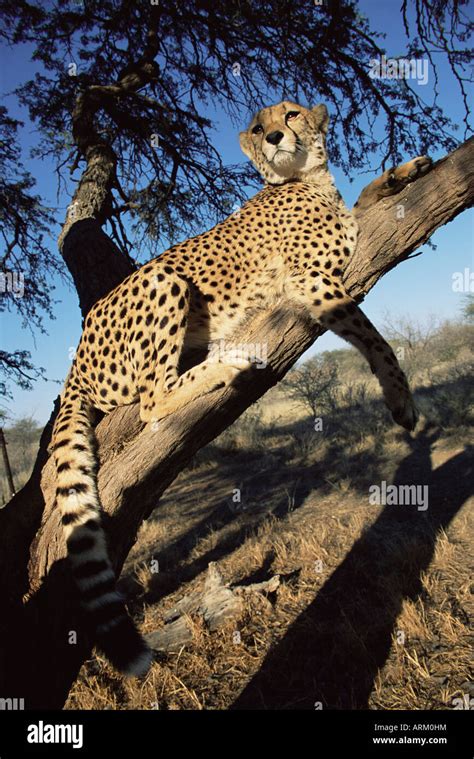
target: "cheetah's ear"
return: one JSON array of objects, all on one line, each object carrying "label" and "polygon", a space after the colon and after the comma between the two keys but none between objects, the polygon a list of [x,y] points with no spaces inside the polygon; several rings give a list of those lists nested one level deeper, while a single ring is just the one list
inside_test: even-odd
[{"label": "cheetah's ear", "polygon": [[251,145],[249,137],[247,131],[242,131],[239,135],[240,146],[245,155],[251,159],[252,159],[251,150]]},{"label": "cheetah's ear", "polygon": [[329,120],[329,116],[327,108],[324,104],[319,104],[311,110],[314,120],[316,126],[325,136],[328,129]]}]

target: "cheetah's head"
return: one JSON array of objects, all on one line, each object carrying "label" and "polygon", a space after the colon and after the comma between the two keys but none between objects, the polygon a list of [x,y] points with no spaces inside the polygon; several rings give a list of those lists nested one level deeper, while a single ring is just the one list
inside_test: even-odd
[{"label": "cheetah's head", "polygon": [[327,159],[325,141],[329,120],[326,106],[321,104],[309,109],[288,101],[284,101],[277,105],[264,108],[256,114],[247,130],[240,133],[240,144],[243,151],[251,160],[268,184],[282,184],[290,180],[302,179],[315,169],[326,167]]}]

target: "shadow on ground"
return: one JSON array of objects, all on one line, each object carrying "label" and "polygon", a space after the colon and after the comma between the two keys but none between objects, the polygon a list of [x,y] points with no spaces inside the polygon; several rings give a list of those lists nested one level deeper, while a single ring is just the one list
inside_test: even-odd
[{"label": "shadow on ground", "polygon": [[429,486],[429,509],[423,513],[412,506],[385,506],[377,519],[358,541],[320,590],[316,598],[297,619],[281,640],[268,654],[261,668],[232,705],[231,709],[314,709],[318,701],[327,709],[365,709],[378,672],[388,657],[395,625],[404,599],[416,599],[423,591],[420,577],[432,559],[439,531],[446,528],[473,491],[474,481],[474,463],[473,450],[470,446],[433,471],[431,467],[431,447],[438,434],[429,426],[415,438],[406,437],[412,452],[400,463],[393,484],[425,484]]}]

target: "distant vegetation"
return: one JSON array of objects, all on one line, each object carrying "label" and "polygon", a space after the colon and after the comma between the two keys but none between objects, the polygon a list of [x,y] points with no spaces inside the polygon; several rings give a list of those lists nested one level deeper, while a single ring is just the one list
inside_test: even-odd
[{"label": "distant vegetation", "polygon": [[[4,427],[4,433],[7,445],[7,450],[13,477],[14,486],[17,492],[25,484],[29,477],[35,460],[42,428],[35,420],[29,417],[19,419],[12,424]],[[5,471],[3,469],[3,458],[2,460],[2,473],[0,497],[0,505],[4,505],[9,499],[9,490]]]},{"label": "distant vegetation", "polygon": [[[278,387],[278,401],[284,418],[292,411],[295,422],[292,433],[295,447],[300,446],[301,454],[306,455],[332,440],[352,442],[374,434],[382,436],[393,427],[390,416],[383,403],[380,389],[364,358],[354,348],[323,352],[294,367]],[[436,424],[444,435],[463,438],[474,421],[474,322],[472,318],[459,322],[429,323],[425,325],[406,320],[387,322],[385,331],[415,394],[418,407],[428,423]],[[217,447],[234,449],[254,448],[278,430],[278,421],[273,413],[271,426],[266,422],[262,410],[265,405],[265,400],[252,407],[216,440]]]}]

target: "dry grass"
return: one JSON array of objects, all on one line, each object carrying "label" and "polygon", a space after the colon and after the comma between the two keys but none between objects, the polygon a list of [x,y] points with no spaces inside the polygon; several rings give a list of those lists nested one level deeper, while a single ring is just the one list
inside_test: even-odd
[{"label": "dry grass", "polygon": [[403,634],[402,645],[393,634],[391,652],[386,664],[378,676],[372,699],[373,707],[379,709],[440,709],[453,707],[453,699],[472,691],[472,636],[469,626],[469,619],[472,615],[472,564],[469,568],[469,550],[465,540],[472,540],[472,521],[464,509],[455,519],[447,532],[441,531],[437,540],[434,558],[428,570],[421,575],[422,595],[414,601],[406,598],[397,621],[397,631]]},{"label": "dry grass", "polygon": [[[386,518],[387,509],[368,505],[366,476],[359,459],[373,449],[373,441],[355,444],[342,474],[337,455],[331,471],[316,473],[316,463],[306,484],[295,459],[273,482],[265,467],[266,453],[254,462],[254,474],[249,474],[246,456],[212,467],[205,456],[202,465],[182,473],[142,532],[125,568],[125,586],[132,595],[134,612],[141,618],[144,633],[162,626],[164,613],[186,594],[202,585],[209,562],[217,560],[220,572],[231,585],[259,581],[278,573],[283,578],[280,588],[270,599],[248,598],[243,618],[212,634],[194,617],[195,639],[176,654],[161,655],[144,682],[122,680],[102,658],[86,663],[69,697],[67,708],[163,709],[312,708],[317,701],[330,708],[443,709],[472,688],[468,623],[472,562],[468,555],[474,532],[468,501],[462,501],[449,518],[445,518],[441,502],[433,505],[435,532],[420,511],[408,521]],[[387,433],[382,455],[378,458],[378,479],[389,478],[411,454],[411,448],[396,429]],[[430,458],[433,476],[463,456],[463,447],[451,448],[443,437],[432,444]],[[228,505],[235,482],[241,483],[246,507],[232,513]],[[292,509],[288,505],[288,485],[292,481],[296,483]],[[159,558],[160,572],[152,573],[149,561]]]}]

